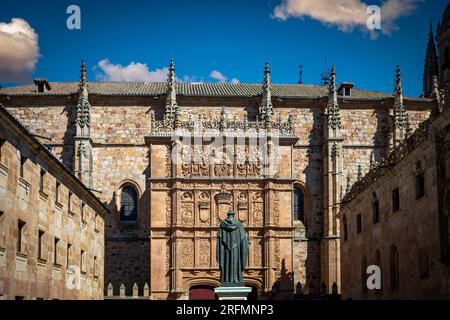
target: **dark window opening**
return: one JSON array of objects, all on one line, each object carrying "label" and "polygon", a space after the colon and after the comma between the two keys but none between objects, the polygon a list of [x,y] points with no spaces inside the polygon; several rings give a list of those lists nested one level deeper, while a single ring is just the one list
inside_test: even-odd
[{"label": "dark window opening", "polygon": [[21,155],[20,158],[20,170],[19,172],[20,178],[24,178],[25,164],[27,160],[27,158]]},{"label": "dark window opening", "polygon": [[44,192],[45,179],[46,171],[43,169],[41,169],[40,174],[39,190],[40,192]]},{"label": "dark window opening", "polygon": [[82,274],[86,274],[85,265],[85,260],[84,262],[85,256],[85,251],[83,250],[81,250],[80,257],[80,269]]},{"label": "dark window opening", "polygon": [[425,196],[425,182],[424,173],[422,170],[422,168],[421,161],[418,161],[416,165],[417,172],[415,178],[416,198],[417,200],[420,199]]},{"label": "dark window opening", "polygon": [[379,205],[379,201],[377,196],[376,193],[373,193],[372,201],[373,219],[373,223],[376,224],[380,222]]},{"label": "dark window opening", "polygon": [[379,293],[382,291],[383,285],[383,278],[382,265],[381,254],[379,250],[376,250],[375,255],[375,265],[379,267],[380,269],[380,285],[381,283],[380,289],[377,289],[378,294]]},{"label": "dark window opening", "polygon": [[53,261],[55,265],[58,265],[58,248],[59,240],[61,239],[55,238],[54,241],[54,248],[53,257]]},{"label": "dark window opening", "polygon": [[19,220],[18,223],[18,229],[17,248],[17,252],[23,252],[24,248],[24,230],[26,223],[23,221]]},{"label": "dark window opening", "polygon": [[294,220],[304,222],[305,218],[304,209],[304,195],[303,190],[299,187],[295,187],[294,192]]},{"label": "dark window opening", "polygon": [[38,259],[44,260],[43,253],[43,246],[44,236],[45,232],[41,230],[39,230],[38,237]]},{"label": "dark window opening", "polygon": [[60,186],[61,186],[60,182],[57,181],[56,184],[55,202],[58,203],[59,203],[60,197]]},{"label": "dark window opening", "polygon": [[359,213],[356,217],[357,229],[357,233],[361,233],[362,231],[362,215],[360,214]]},{"label": "dark window opening", "polygon": [[136,221],[137,219],[137,194],[134,188],[130,186],[127,186],[122,189],[121,196],[121,202],[120,217],[122,221]]},{"label": "dark window opening", "polygon": [[400,199],[399,188],[397,188],[392,191],[392,209],[394,213],[400,210]]},{"label": "dark window opening", "polygon": [[347,241],[348,239],[348,227],[347,218],[345,215],[343,218],[343,233],[344,241]]},{"label": "dark window opening", "polygon": [[70,257],[71,249],[72,245],[69,243],[68,242],[67,247],[66,263],[67,269],[70,265]]}]

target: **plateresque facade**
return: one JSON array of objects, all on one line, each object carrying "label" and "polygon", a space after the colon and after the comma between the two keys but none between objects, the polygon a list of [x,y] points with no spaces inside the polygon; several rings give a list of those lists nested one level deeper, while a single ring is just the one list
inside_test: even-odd
[{"label": "plateresque facade", "polygon": [[[135,282],[142,289],[147,282],[152,299],[187,299],[219,285],[219,270],[215,260],[216,229],[229,209],[233,209],[248,231],[250,240],[249,264],[245,274],[245,281],[260,298],[289,298],[299,282],[304,293],[317,292],[323,283],[330,293],[334,284],[340,286],[340,258],[338,210],[341,199],[354,182],[369,170],[371,163],[382,158],[421,122],[428,118],[432,105],[432,99],[403,97],[400,69],[397,69],[395,94],[361,90],[346,82],[338,86],[334,67],[327,86],[303,85],[279,85],[271,83],[269,65],[265,67],[263,84],[177,83],[172,62],[167,83],[139,83],[87,82],[86,69],[83,62],[80,83],[49,83],[44,79],[36,79],[34,85],[0,89],[0,103],[32,132],[111,209],[105,223],[105,284],[111,283],[118,289],[123,282],[130,290]],[[218,140],[226,151],[221,154],[209,146]],[[221,157],[213,163],[204,160],[210,154]]]}]

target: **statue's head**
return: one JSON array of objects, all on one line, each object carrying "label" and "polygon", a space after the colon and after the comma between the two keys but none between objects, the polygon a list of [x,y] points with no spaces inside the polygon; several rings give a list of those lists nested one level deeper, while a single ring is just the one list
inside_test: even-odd
[{"label": "statue's head", "polygon": [[228,214],[228,219],[233,219],[235,215],[235,212],[233,210],[229,210],[231,211],[228,211],[227,216]]}]

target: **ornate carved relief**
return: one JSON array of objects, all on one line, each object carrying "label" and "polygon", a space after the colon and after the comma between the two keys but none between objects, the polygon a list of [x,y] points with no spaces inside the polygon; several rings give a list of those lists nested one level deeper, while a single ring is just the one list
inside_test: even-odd
[{"label": "ornate carved relief", "polygon": [[171,245],[170,241],[167,241],[166,250],[166,289],[169,290],[170,290],[170,270],[171,260],[170,262]]},{"label": "ornate carved relief", "polygon": [[258,227],[262,227],[264,222],[264,201],[262,192],[257,192],[253,193],[252,198],[252,205],[253,221],[253,225]]},{"label": "ornate carved relief", "polygon": [[171,160],[172,150],[171,145],[166,145],[166,177],[169,178],[172,176],[172,158]]},{"label": "ornate carved relief", "polygon": [[274,262],[273,267],[275,274],[275,276],[276,280],[280,278],[281,270],[280,248],[280,243],[279,239],[275,239],[273,243],[274,248],[273,249],[273,260],[274,258],[273,264]]},{"label": "ornate carved relief", "polygon": [[252,240],[257,244],[253,246],[253,266],[256,267],[262,267],[262,262],[263,242],[264,241],[260,240],[254,239],[256,240]]},{"label": "ornate carved relief", "polygon": [[238,201],[237,205],[238,215],[239,220],[244,223],[248,222],[248,213],[249,207],[247,193],[245,192],[240,192],[237,197],[237,201]]},{"label": "ornate carved relief", "polygon": [[190,268],[194,267],[194,244],[192,240],[182,240],[181,249],[182,265],[185,267]]},{"label": "ornate carved relief", "polygon": [[193,196],[192,192],[184,192],[181,197],[182,204],[181,205],[181,221],[183,226],[193,226],[194,222],[194,207]]},{"label": "ornate carved relief", "polygon": [[277,191],[276,190],[273,194],[273,222],[275,226],[279,226],[280,218],[280,205],[279,192]]},{"label": "ornate carved relief", "polygon": [[210,211],[211,207],[210,200],[210,196],[209,192],[201,192],[199,196],[198,206],[199,210],[199,219],[201,226],[205,226],[209,225],[210,219]]},{"label": "ornate carved relief", "polygon": [[210,267],[210,259],[211,255],[210,248],[210,244],[209,240],[205,239],[201,239],[200,241],[199,239],[199,258],[198,256],[199,262],[199,266],[203,268],[207,268]]},{"label": "ornate carved relief", "polygon": [[168,193],[166,199],[166,224],[169,228],[171,226],[172,222],[172,204],[171,195],[172,194]]}]

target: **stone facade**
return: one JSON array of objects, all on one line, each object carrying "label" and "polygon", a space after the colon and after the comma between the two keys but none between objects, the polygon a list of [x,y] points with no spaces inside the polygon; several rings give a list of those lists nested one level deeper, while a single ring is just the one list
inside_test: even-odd
[{"label": "stone facade", "polygon": [[[385,158],[372,166],[372,170],[352,187],[345,197],[339,215],[341,223],[341,246],[342,294],[343,298],[364,299],[450,299],[450,293],[449,224],[448,195],[449,159],[448,151],[450,139],[450,110],[448,104],[443,104],[439,97],[435,102],[435,108],[431,118],[421,124],[415,132],[397,147]],[[381,288],[377,290],[369,290],[366,284],[368,278],[367,269],[371,264],[381,268]]]},{"label": "stone facade", "polygon": [[42,145],[13,118],[4,108],[0,105],[0,299],[103,299],[104,275],[104,218],[109,211],[89,190]]},{"label": "stone facade", "polygon": [[[135,281],[140,289],[148,282],[152,299],[187,298],[191,287],[202,285],[213,287],[218,285],[219,271],[215,262],[215,232],[220,218],[229,207],[237,211],[250,234],[251,253],[246,282],[257,290],[261,298],[289,298],[298,282],[305,292],[319,292],[322,282],[330,293],[333,283],[340,285],[339,238],[339,223],[336,216],[341,198],[358,177],[369,170],[372,157],[378,160],[385,156],[393,144],[395,105],[402,104],[403,116],[407,116],[410,130],[429,117],[432,104],[430,99],[406,98],[398,89],[395,95],[351,88],[346,96],[333,77],[333,86],[284,85],[271,84],[266,71],[265,84],[192,84],[171,82],[146,84],[132,83],[85,83],[83,67],[81,83],[51,83],[52,90],[39,93],[34,86],[0,89],[0,102],[33,133],[43,136],[41,140],[69,168],[80,177],[111,210],[105,221],[106,243],[105,282],[118,289],[123,282],[126,288],[132,288]],[[274,128],[279,134],[279,170],[271,176],[261,176],[255,168],[233,166],[216,171],[214,167],[171,163],[173,127],[163,129],[166,119],[190,130],[200,123],[226,137],[228,128]],[[136,220],[121,221],[123,189],[129,185],[137,195]],[[299,187],[304,195],[304,220],[296,221],[293,215],[293,189]],[[84,141],[84,152],[78,152],[79,141]],[[397,130],[406,130],[406,125]]]}]

